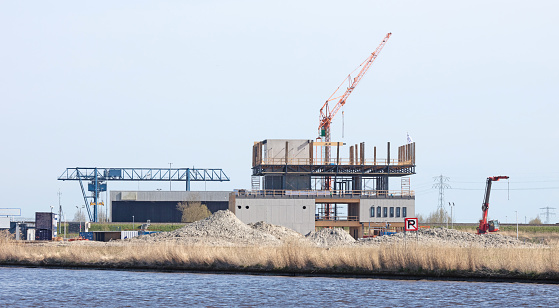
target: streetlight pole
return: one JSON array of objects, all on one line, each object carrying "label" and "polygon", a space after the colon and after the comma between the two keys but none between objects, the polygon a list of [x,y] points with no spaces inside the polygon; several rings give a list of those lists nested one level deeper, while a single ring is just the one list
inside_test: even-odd
[{"label": "streetlight pole", "polygon": [[82,232],[81,223],[81,208],[78,206],[75,207],[78,209],[79,228],[79,232]]},{"label": "streetlight pole", "polygon": [[170,188],[170,192],[172,189],[171,185],[172,185],[171,177],[171,173],[172,163],[169,163],[170,167],[169,170],[169,174]]},{"label": "streetlight pole", "polygon": [[449,202],[449,206],[451,209],[451,227],[453,230],[453,208],[455,205],[453,201],[451,205],[451,202]]},{"label": "streetlight pole", "polygon": [[133,231],[135,229],[134,226],[134,216],[132,216],[133,220]]},{"label": "streetlight pole", "polygon": [[517,240],[518,240],[518,218],[517,211],[515,211],[516,217],[516,226]]}]

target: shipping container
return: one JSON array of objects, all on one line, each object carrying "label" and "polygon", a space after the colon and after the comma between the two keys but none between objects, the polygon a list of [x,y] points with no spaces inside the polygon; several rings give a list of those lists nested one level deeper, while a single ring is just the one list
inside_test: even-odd
[{"label": "shipping container", "polygon": [[35,234],[35,239],[38,240],[44,241],[48,241],[52,240],[52,230],[48,229],[36,229]]},{"label": "shipping container", "polygon": [[121,231],[94,231],[93,234],[93,240],[107,242],[112,240],[116,240],[121,238]]},{"label": "shipping container", "polygon": [[121,234],[121,239],[124,239],[131,238],[135,237],[139,235],[139,232],[137,231],[122,231]]}]

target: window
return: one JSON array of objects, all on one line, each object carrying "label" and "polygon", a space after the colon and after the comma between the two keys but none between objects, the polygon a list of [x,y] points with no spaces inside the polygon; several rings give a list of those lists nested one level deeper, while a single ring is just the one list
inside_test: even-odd
[{"label": "window", "polygon": [[375,209],[373,205],[371,208],[370,206],[370,217],[375,217]]},{"label": "window", "polygon": [[390,207],[390,217],[394,217],[394,207]]},{"label": "window", "polygon": [[402,207],[402,217],[407,217],[407,207]]},{"label": "window", "polygon": [[383,207],[383,217],[388,217],[388,209],[387,207]]},{"label": "window", "polygon": [[378,218],[382,217],[381,214],[382,209],[379,205],[379,207],[377,207],[377,216]]},{"label": "window", "polygon": [[400,208],[401,207],[396,207],[396,217],[400,217],[400,212],[401,214]]}]

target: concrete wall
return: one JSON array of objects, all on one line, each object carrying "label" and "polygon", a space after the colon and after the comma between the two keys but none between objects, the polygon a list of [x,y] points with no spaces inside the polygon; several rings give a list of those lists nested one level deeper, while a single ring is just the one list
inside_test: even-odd
[{"label": "concrete wall", "polygon": [[[415,199],[361,199],[360,204],[360,222],[404,222],[404,218],[412,218],[415,217]],[[383,214],[385,206],[387,210],[388,217],[384,217],[384,215],[378,218],[377,211],[378,206],[381,208],[381,214]],[[375,208],[375,213],[374,217],[370,217],[370,210],[371,206]],[[394,209],[394,217],[390,217],[390,209],[392,206]],[[407,214],[406,217],[402,216],[404,206],[407,210]],[[400,217],[396,217],[397,208],[400,208]]]},{"label": "concrete wall", "polygon": [[264,145],[263,155],[265,159],[285,159],[285,150],[286,142],[288,142],[288,159],[307,159],[307,165],[310,154],[310,140],[294,139],[295,140],[277,139],[268,139],[263,141]]},{"label": "concrete wall", "polygon": [[234,204],[230,204],[230,208],[243,223],[254,223],[262,221],[272,224],[284,226],[305,235],[315,229],[315,204],[314,199],[241,199],[237,198],[232,200]]}]

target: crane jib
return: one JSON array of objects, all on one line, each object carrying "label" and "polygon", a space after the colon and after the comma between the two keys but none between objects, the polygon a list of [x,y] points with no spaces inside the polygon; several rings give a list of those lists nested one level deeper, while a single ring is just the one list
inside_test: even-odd
[{"label": "crane jib", "polygon": [[[361,65],[365,64],[361,70],[358,74],[353,80],[352,83],[350,75],[346,79],[350,78],[349,79],[350,85],[346,90],[343,95],[335,98],[335,95],[342,85],[340,85],[337,89],[324,104],[320,110],[320,120],[318,129],[320,133],[323,129],[325,138],[326,136],[326,141],[330,141],[330,125],[334,117],[339,110],[345,103],[350,94],[351,94],[372,64],[390,37],[392,33],[388,33],[376,49]],[[328,103],[339,98],[339,99],[335,106],[330,111]],[[326,113],[322,112],[326,109]],[[341,83],[345,83],[345,81]]]}]

